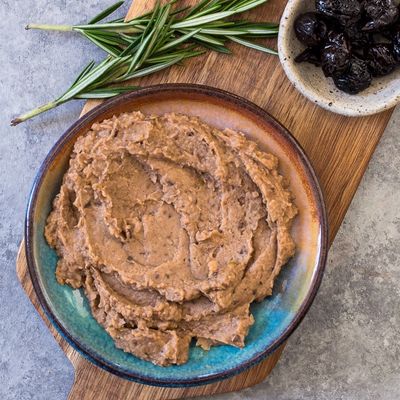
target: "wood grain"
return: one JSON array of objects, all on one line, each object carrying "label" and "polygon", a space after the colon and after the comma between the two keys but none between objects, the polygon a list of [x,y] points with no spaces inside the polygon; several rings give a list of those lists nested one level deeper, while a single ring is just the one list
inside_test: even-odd
[{"label": "wood grain", "polygon": [[[325,195],[330,225],[330,240],[333,241],[371,157],[391,116],[392,110],[374,116],[359,118],[349,118],[336,115],[323,110],[307,100],[291,86],[279,64],[278,58],[235,45],[231,45],[234,56],[213,53],[185,62],[184,67],[178,66],[135,82],[145,85],[167,82],[186,82],[210,85],[229,91],[247,98],[267,110],[292,132],[308,154],[319,178]],[[120,379],[94,366],[84,359],[61,338],[43,314],[35,294],[27,271],[25,255],[22,246],[19,253],[17,263],[17,273],[23,287],[37,310],[75,368],[75,381],[69,397],[74,400],[89,399],[118,399],[147,400],[174,399],[234,391],[257,384],[266,378],[276,364],[283,349],[283,346],[270,357],[259,365],[235,377],[216,384],[184,389],[158,388],[140,385]],[[278,21],[286,4],[285,0],[272,0],[249,14],[252,20],[261,20]],[[126,18],[130,19],[152,8],[154,0],[135,0]],[[86,112],[97,104],[89,101],[82,112]],[[194,3],[196,0],[184,0],[179,3]],[[275,40],[269,43],[276,46]]]}]

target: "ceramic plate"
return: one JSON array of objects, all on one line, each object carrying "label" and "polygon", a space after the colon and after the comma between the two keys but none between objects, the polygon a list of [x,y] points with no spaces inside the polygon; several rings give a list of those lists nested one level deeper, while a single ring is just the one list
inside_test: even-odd
[{"label": "ceramic plate", "polygon": [[[111,99],[91,111],[80,119],[59,139],[42,164],[34,183],[27,210],[25,238],[28,267],[36,293],[45,312],[55,327],[72,346],[93,363],[121,377],[151,385],[182,387],[210,383],[232,376],[261,361],[281,345],[295,329],[311,305],[320,284],[326,260],[328,234],[325,209],[318,181],[304,152],[290,133],[262,109],[239,97],[213,88],[193,85],[178,84],[149,87]],[[276,282],[273,295],[262,302],[251,307],[256,322],[250,329],[245,348],[240,349],[225,345],[213,348],[207,352],[195,346],[191,347],[188,363],[180,366],[159,367],[116,348],[112,339],[91,315],[87,301],[81,290],[73,290],[69,287],[59,285],[55,278],[57,255],[47,244],[44,237],[44,226],[55,196],[58,192],[76,139],[87,131],[93,123],[123,112],[136,110],[149,114],[162,114],[168,112],[182,113],[199,117],[207,123],[221,129],[228,127],[242,132],[259,144],[261,148],[278,156],[280,160],[280,170],[290,181],[300,213],[294,224],[293,233],[297,246],[296,256],[283,269]]]}]

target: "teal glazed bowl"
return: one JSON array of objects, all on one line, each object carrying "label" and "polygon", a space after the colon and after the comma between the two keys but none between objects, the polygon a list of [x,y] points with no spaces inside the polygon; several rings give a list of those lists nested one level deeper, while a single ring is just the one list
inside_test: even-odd
[{"label": "teal glazed bowl", "polygon": [[[322,193],[314,172],[304,152],[292,135],[266,112],[248,101],[235,95],[205,86],[182,84],[168,84],[144,88],[112,99],[95,108],[80,119],[64,133],[51,150],[40,168],[34,183],[27,209],[25,232],[26,251],[29,271],[35,291],[48,318],[69,344],[96,365],[123,378],[149,385],[179,387],[207,384],[227,378],[239,373],[261,361],[277,349],[293,332],[307,312],[319,288],[327,257],[328,234],[327,219]],[[47,244],[44,237],[44,229],[47,217],[51,211],[53,199],[59,191],[63,176],[67,169],[71,152],[77,138],[88,131],[93,123],[120,113],[136,110],[149,114],[162,114],[166,112],[175,112],[198,116],[208,124],[221,128],[227,127],[241,131],[259,144],[261,148],[274,154],[280,159],[280,172],[290,179],[292,190],[296,197],[296,203],[300,211],[293,227],[293,235],[297,245],[296,255],[283,269],[276,282],[273,295],[260,303],[251,305],[255,323],[251,328],[243,350],[226,345],[213,348],[207,352],[195,346],[191,346],[189,360],[186,364],[178,366],[159,367],[116,348],[112,339],[92,316],[84,294],[80,291],[58,284],[55,277],[57,255]]]}]

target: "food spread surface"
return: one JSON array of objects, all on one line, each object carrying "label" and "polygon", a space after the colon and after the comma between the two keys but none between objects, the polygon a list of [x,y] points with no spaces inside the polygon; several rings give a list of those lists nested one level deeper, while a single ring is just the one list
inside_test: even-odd
[{"label": "food spread surface", "polygon": [[159,116],[146,116],[139,112],[123,114],[93,125],[89,132],[77,140],[59,193],[54,201],[54,208],[48,219],[45,231],[46,239],[59,255],[56,273],[58,283],[84,289],[94,316],[112,337],[117,347],[158,365],[181,364],[187,362],[190,343],[194,338],[203,349],[222,344],[244,347],[246,334],[254,321],[249,309],[250,304],[271,295],[274,281],[281,268],[295,252],[295,245],[290,233],[292,222],[297,213],[287,182],[278,172],[278,158],[262,151],[243,135],[230,129],[218,130],[193,117],[175,114]]}]

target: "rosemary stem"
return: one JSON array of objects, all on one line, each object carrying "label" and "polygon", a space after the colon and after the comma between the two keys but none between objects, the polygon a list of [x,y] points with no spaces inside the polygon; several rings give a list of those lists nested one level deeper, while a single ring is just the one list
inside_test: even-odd
[{"label": "rosemary stem", "polygon": [[30,111],[15,118],[11,121],[11,126],[15,126],[33,117],[45,112],[58,106],[63,103],[61,101],[55,100],[34,109]]},{"label": "rosemary stem", "polygon": [[69,25],[57,25],[39,24],[29,24],[24,28],[27,30],[34,29],[38,30],[57,31],[61,31],[68,32],[73,30],[73,26]]},{"label": "rosemary stem", "polygon": [[83,70],[64,94],[53,101],[17,117],[11,121],[11,125],[16,125],[38,115],[76,98],[108,98],[127,91],[123,88],[112,84],[155,73],[187,59],[204,53],[203,48],[227,54],[231,53],[226,44],[229,40],[247,47],[270,54],[277,54],[277,52],[257,42],[256,38],[268,38],[277,35],[278,27],[275,23],[262,22],[258,23],[245,20],[228,20],[229,17],[249,10],[267,2],[269,0],[198,0],[197,5],[190,7],[188,12],[184,13],[182,9],[170,9],[178,0],[158,1],[153,10],[142,16],[126,21],[122,18],[107,20],[105,19],[121,6],[124,1],[120,0],[84,24],[76,25],[28,24],[25,29],[68,32],[75,31],[83,35],[109,55],[101,63],[90,62]]}]

